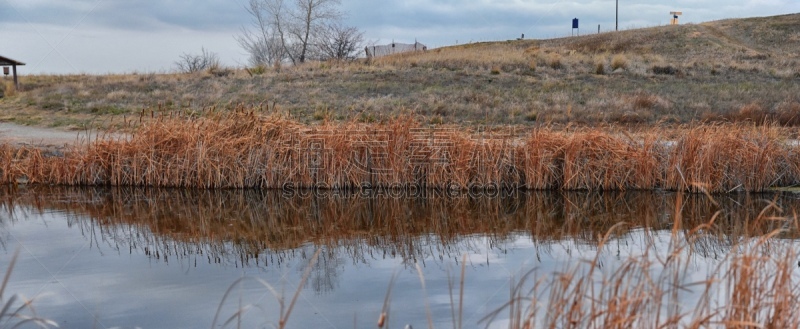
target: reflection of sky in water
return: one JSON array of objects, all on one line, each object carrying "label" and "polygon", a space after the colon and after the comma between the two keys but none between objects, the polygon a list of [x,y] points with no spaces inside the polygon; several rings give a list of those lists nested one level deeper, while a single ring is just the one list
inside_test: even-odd
[{"label": "reflection of sky in water", "polygon": [[[17,206],[13,221],[6,212],[0,215],[0,230],[3,250],[0,263],[7,264],[16,248],[21,247],[21,253],[7,291],[37,298],[35,305],[39,314],[55,320],[64,328],[108,328],[117,326],[151,328],[208,327],[225,292],[236,279],[245,276],[260,278],[285,293],[288,303],[314,250],[311,244],[292,250],[262,254],[258,265],[241,266],[232,252],[220,263],[212,261],[205,247],[176,244],[167,238],[158,240],[159,248],[197,248],[184,256],[160,258],[145,254],[143,246],[136,244],[137,236],[150,234],[138,228],[101,226],[81,216],[54,211],[37,212]],[[304,289],[289,319],[290,328],[340,328],[375,327],[393,273],[398,273],[391,292],[390,328],[401,328],[409,322],[416,328],[427,327],[425,303],[427,298],[437,328],[451,328],[451,298],[447,274],[453,276],[453,298],[457,301],[461,254],[467,254],[463,321],[465,328],[477,326],[479,320],[509,300],[509,278],[518,278],[528,269],[536,268],[540,278],[557,271],[567,271],[596,255],[595,245],[574,239],[543,243],[534,241],[529,234],[517,233],[499,241],[479,234],[458,238],[457,243],[444,246],[435,235],[418,236],[416,246],[427,289],[424,293],[413,263],[361,244],[350,242],[325,250],[309,276],[308,289]],[[653,255],[667,252],[671,232],[636,229],[610,241],[601,256],[602,271],[611,271],[627,256],[652,248]],[[251,280],[234,289],[221,313],[222,322],[240,305],[254,304],[260,306],[246,315],[244,328],[278,324],[278,305],[266,289]],[[714,253],[722,250],[701,251],[687,263],[686,282],[706,280],[708,268],[715,266]],[[691,306],[697,297],[685,292],[681,299]],[[505,313],[491,327],[505,327]]]}]

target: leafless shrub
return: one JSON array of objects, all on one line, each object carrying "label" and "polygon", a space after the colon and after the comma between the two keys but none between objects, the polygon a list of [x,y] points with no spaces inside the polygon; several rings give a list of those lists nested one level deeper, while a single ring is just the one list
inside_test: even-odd
[{"label": "leafless shrub", "polygon": [[220,68],[219,56],[215,53],[207,51],[205,48],[201,48],[201,54],[193,54],[185,53],[181,55],[179,60],[175,62],[175,64],[179,72],[186,73],[193,73],[205,70],[216,70]]},{"label": "leafless shrub", "polygon": [[318,45],[318,50],[322,60],[334,59],[339,60],[352,60],[357,58],[361,52],[363,40],[363,32],[354,27],[348,27],[344,26],[339,23],[333,23],[321,32],[322,37]]}]

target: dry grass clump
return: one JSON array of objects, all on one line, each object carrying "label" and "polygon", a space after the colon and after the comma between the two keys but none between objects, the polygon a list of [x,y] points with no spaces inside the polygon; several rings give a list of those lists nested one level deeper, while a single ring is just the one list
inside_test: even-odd
[{"label": "dry grass clump", "polygon": [[546,60],[548,66],[555,70],[561,69],[565,66],[562,62],[562,57],[559,53],[555,52],[551,53],[550,54]]},{"label": "dry grass clump", "polygon": [[726,115],[717,114],[717,121],[750,122],[759,125],[768,125],[772,123],[776,123],[782,126],[796,126],[800,125],[800,103],[793,101],[786,101],[777,104],[774,109],[767,108],[756,102],[750,103],[741,107],[738,111],[730,113]]},{"label": "dry grass clump", "polygon": [[0,183],[5,184],[17,184],[19,180],[25,181],[29,172],[35,172],[41,169],[41,162],[43,151],[33,148],[17,148],[7,144],[0,144],[0,159],[2,162],[0,165]]},{"label": "dry grass clump", "polygon": [[[770,241],[781,232],[777,231],[764,237],[741,246],[741,250],[734,253],[729,259],[729,268],[727,273],[723,273],[722,283],[726,292],[721,294],[727,305],[719,313],[722,322],[730,325],[749,324],[761,324],[769,328],[800,328],[800,317],[794,310],[800,289],[797,283],[795,273],[795,260],[799,257],[796,249]],[[774,244],[779,246],[770,246]]]},{"label": "dry grass clump", "polygon": [[661,176],[660,169],[663,153],[663,148],[656,138],[645,135],[643,140],[628,140],[601,132],[573,133],[564,145],[563,188],[570,190],[608,190],[649,189],[659,185]]},{"label": "dry grass clump", "polygon": [[611,67],[613,71],[620,69],[624,69],[627,68],[629,62],[627,57],[623,54],[617,54],[612,57],[611,62]]},{"label": "dry grass clump", "polygon": [[785,102],[778,104],[776,114],[776,121],[780,124],[786,126],[800,126],[800,102],[794,101],[790,102]]},{"label": "dry grass clump", "polygon": [[752,122],[756,124],[762,125],[770,120],[773,115],[766,109],[757,103],[751,103],[744,106],[739,109],[738,113],[731,115],[731,118],[735,121],[747,121]]},{"label": "dry grass clump", "polygon": [[601,60],[596,60],[594,66],[594,73],[598,75],[602,75],[605,74],[605,63]]},{"label": "dry grass clump", "polygon": [[0,98],[7,97],[12,97],[16,95],[17,93],[16,85],[12,82],[8,81],[2,81],[4,82],[0,82]]},{"label": "dry grass clump", "polygon": [[[647,122],[652,122],[654,119],[659,118],[659,114],[669,110],[674,107],[671,102],[656,94],[646,91],[638,90],[632,93],[623,95],[611,100],[594,100],[587,106],[596,107],[605,107],[610,108],[604,113],[606,121],[620,124],[631,125],[640,125]],[[670,118],[667,116],[662,116],[662,123]]]},{"label": "dry grass clump", "polygon": [[664,102],[658,96],[641,92],[639,92],[631,97],[630,101],[634,109],[640,110],[643,109],[650,109],[654,107],[661,102]]},{"label": "dry grass clump", "polygon": [[18,151],[14,148],[7,144],[0,144],[0,161],[3,161],[0,164],[0,181],[4,183],[16,182],[16,179],[19,174],[16,170],[14,164],[14,160],[21,157],[15,153]]},{"label": "dry grass clump", "polygon": [[526,164],[522,173],[524,176],[524,183],[527,188],[539,190],[554,189],[558,189],[563,182],[563,171],[564,145],[567,140],[567,136],[562,133],[538,130],[531,133],[525,144],[526,147],[518,151],[517,157]]},{"label": "dry grass clump", "polygon": [[530,60],[528,64],[528,68],[530,73],[535,73],[538,65],[536,60]]},{"label": "dry grass clump", "polygon": [[16,183],[19,179],[45,184],[221,188],[261,188],[278,189],[290,184],[296,188],[359,189],[365,186],[400,188],[418,187],[438,189],[507,188],[587,190],[667,189],[696,191],[698,183],[714,193],[735,190],[761,191],[772,186],[798,184],[797,166],[790,157],[795,146],[786,142],[777,128],[727,125],[694,128],[674,141],[662,141],[656,132],[631,134],[613,130],[589,129],[568,133],[547,129],[534,130],[521,136],[512,129],[481,132],[472,132],[447,126],[427,127],[412,119],[404,118],[370,124],[356,123],[334,124],[327,122],[317,126],[308,126],[274,115],[261,116],[258,109],[241,107],[228,112],[205,113],[202,117],[159,117],[146,122],[128,138],[96,140],[90,144],[76,147],[62,156],[53,156],[39,150],[2,146],[0,156],[5,160],[0,175],[4,183]]},{"label": "dry grass clump", "polygon": [[736,190],[753,191],[762,191],[772,186],[780,186],[786,184],[794,184],[797,180],[797,171],[791,156],[795,147],[788,144],[785,139],[777,130],[767,127],[752,127],[720,125],[698,127],[687,131],[683,138],[679,139],[672,149],[668,158],[665,187],[669,189],[699,191],[703,189],[714,192],[723,192]]},{"label": "dry grass clump", "polygon": [[651,68],[654,74],[667,75],[674,75],[678,73],[680,71],[671,65],[659,66],[660,65],[655,65]]}]

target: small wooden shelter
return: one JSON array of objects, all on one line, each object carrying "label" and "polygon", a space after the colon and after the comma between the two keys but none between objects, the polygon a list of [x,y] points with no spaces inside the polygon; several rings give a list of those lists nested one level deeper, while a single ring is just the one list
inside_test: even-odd
[{"label": "small wooden shelter", "polygon": [[14,84],[17,89],[19,89],[19,86],[17,74],[17,66],[22,66],[26,64],[3,56],[0,56],[0,64],[3,68],[3,75],[9,75],[8,68],[10,66],[12,67]]}]

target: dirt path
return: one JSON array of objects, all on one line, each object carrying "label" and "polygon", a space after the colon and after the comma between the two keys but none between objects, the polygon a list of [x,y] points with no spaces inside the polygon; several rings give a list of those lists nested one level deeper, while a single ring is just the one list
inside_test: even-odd
[{"label": "dirt path", "polygon": [[48,148],[60,148],[69,145],[87,141],[87,137],[91,137],[93,141],[97,133],[84,131],[65,131],[48,128],[32,127],[0,122],[0,143],[6,143],[19,146],[32,146]]}]

